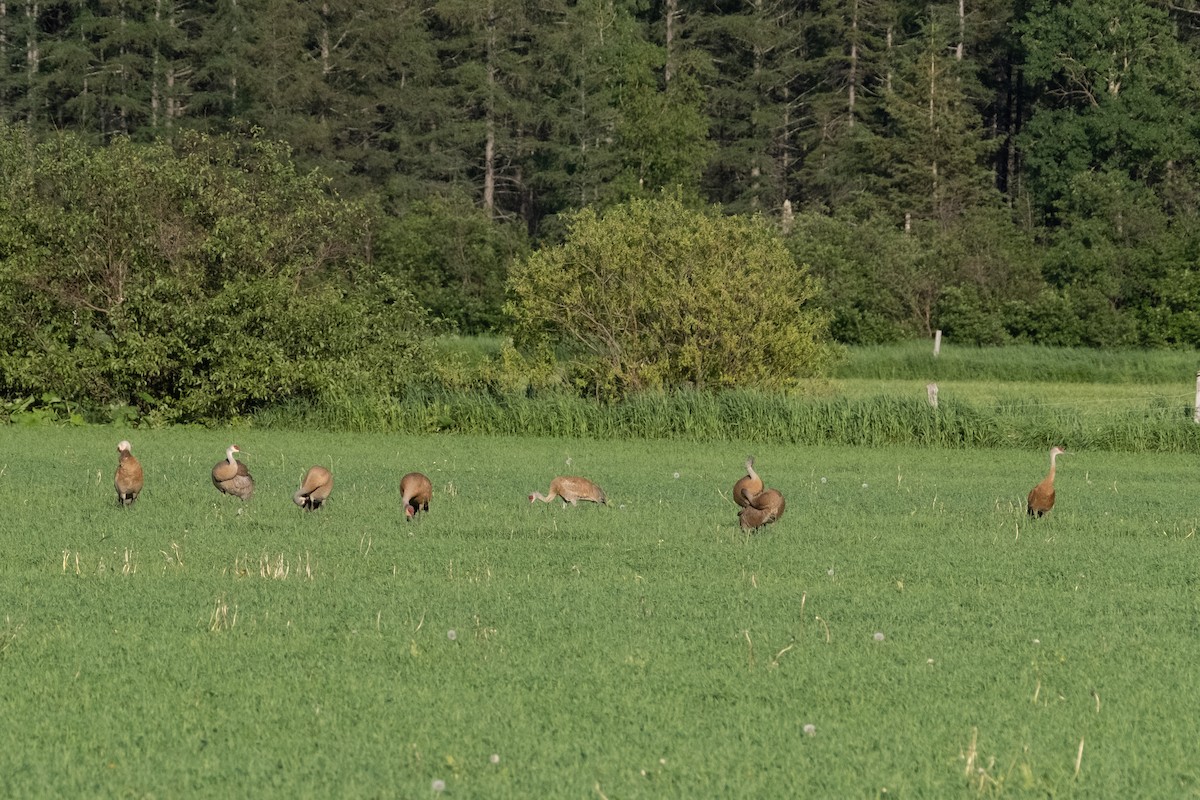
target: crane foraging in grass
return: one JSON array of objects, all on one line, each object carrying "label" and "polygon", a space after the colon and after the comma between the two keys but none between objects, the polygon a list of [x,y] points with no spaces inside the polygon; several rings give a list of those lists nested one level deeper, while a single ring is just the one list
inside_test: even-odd
[{"label": "crane foraging in grass", "polygon": [[1034,517],[1039,518],[1050,511],[1054,505],[1056,497],[1054,482],[1056,470],[1056,460],[1058,456],[1067,452],[1063,448],[1056,446],[1050,450],[1050,469],[1046,477],[1029,492],[1027,499],[1027,514]]},{"label": "crane foraging in grass", "polygon": [[544,495],[538,492],[534,492],[528,495],[530,503],[540,500],[548,504],[558,496],[564,501],[564,506],[568,503],[573,506],[581,500],[607,505],[607,499],[605,494],[598,485],[586,478],[577,476],[558,476],[551,481],[548,493]]},{"label": "crane foraging in grass", "polygon": [[747,494],[752,498],[764,491],[764,485],[762,479],[754,470],[754,456],[749,456],[745,463],[747,474],[736,482],[733,489],[733,499],[737,505],[744,508],[749,505]]},{"label": "crane foraging in grass", "polygon": [[329,497],[333,487],[333,476],[329,470],[319,465],[314,465],[305,473],[300,488],[293,494],[293,500],[295,504],[307,510],[313,511],[319,509]]},{"label": "crane foraging in grass", "polygon": [[217,463],[212,469],[212,480],[215,487],[223,493],[233,495],[246,502],[251,496],[255,487],[254,481],[245,464],[234,458],[234,453],[241,453],[240,448],[235,444],[231,444],[226,451],[226,459]]},{"label": "crane foraging in grass", "polygon": [[429,478],[420,472],[410,472],[401,479],[400,488],[404,508],[407,520],[412,520],[419,511],[428,512],[432,493],[432,484]]},{"label": "crane foraging in grass", "polygon": [[746,531],[752,531],[776,521],[782,517],[786,506],[783,496],[777,489],[766,489],[753,496],[748,489],[743,488],[742,492],[743,506],[738,515],[740,527]]},{"label": "crane foraging in grass", "polygon": [[138,460],[132,454],[130,441],[124,440],[118,444],[119,461],[114,481],[118,504],[127,507],[132,505],[140,493],[143,487],[143,469]]}]

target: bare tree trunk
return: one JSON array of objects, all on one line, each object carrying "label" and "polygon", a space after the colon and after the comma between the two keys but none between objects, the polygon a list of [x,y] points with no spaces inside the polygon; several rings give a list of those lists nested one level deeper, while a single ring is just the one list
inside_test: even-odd
[{"label": "bare tree trunk", "polygon": [[[937,68],[936,55],[931,52],[930,57],[929,84],[929,99],[928,110],[931,134],[936,132],[936,108],[935,95],[937,88]],[[939,164],[935,157],[931,165],[931,206],[936,210],[939,178]]]},{"label": "bare tree trunk", "polygon": [[[39,10],[37,3],[26,1],[25,11],[28,22],[28,32],[26,36],[26,51],[27,71],[30,93],[33,94],[36,77],[40,66],[40,54],[39,45],[36,35]],[[34,103],[30,103],[28,114],[28,122],[32,125],[34,121]]]},{"label": "bare tree trunk", "polygon": [[[120,132],[128,135],[129,129],[127,108],[123,103],[119,106],[118,115]],[[124,32],[128,21],[126,16],[124,3],[120,6],[119,25],[122,30],[121,40],[126,42],[127,38]],[[124,84],[128,81],[128,75],[123,65],[118,68],[118,76],[121,83]],[[123,44],[119,49],[122,64],[124,64],[126,52],[125,47]]]},{"label": "bare tree trunk", "polygon": [[958,5],[959,36],[955,51],[955,59],[962,62],[964,56],[965,42],[965,0],[959,0]]},{"label": "bare tree trunk", "polygon": [[[751,199],[751,208],[759,208],[759,193],[761,189],[761,166],[756,158],[750,169],[751,183],[750,187]],[[753,73],[755,77],[755,84],[759,83],[758,79],[762,72],[765,59],[765,55],[758,36],[755,36],[753,50]],[[752,5],[756,13],[756,18],[762,23],[763,0],[752,0]],[[754,108],[752,119],[758,116],[757,112],[759,108],[758,95],[755,93]]]},{"label": "bare tree trunk", "polygon": [[893,79],[892,63],[894,31],[894,26],[889,25],[886,34],[886,50],[888,55],[887,62],[887,67],[884,81],[886,94],[892,94],[892,77]]},{"label": "bare tree trunk", "polygon": [[[161,102],[160,77],[160,50],[156,47],[154,52],[152,64],[150,108],[151,112],[150,124],[152,129],[158,129],[158,120]],[[154,16],[156,27],[161,21],[162,0],[156,0]]]},{"label": "bare tree trunk", "polygon": [[319,41],[320,56],[322,75],[327,77],[333,70],[331,59],[331,50],[329,28],[329,22],[330,8],[327,2],[322,5],[321,11],[322,23]]},{"label": "bare tree trunk", "polygon": [[[236,73],[230,75],[229,80],[231,106],[236,107],[236,103],[238,98],[238,78]],[[238,0],[232,0],[232,6],[235,17],[238,9]],[[235,36],[238,32],[238,28],[235,22],[233,26],[232,31]]]},{"label": "bare tree trunk", "polygon": [[666,60],[664,70],[664,84],[668,86],[674,74],[674,40],[675,36],[674,27],[675,19],[678,15],[678,0],[666,0],[665,7],[665,40]]},{"label": "bare tree trunk", "polygon": [[484,160],[484,181],[483,204],[490,217],[494,217],[496,180],[495,169],[496,110],[495,105],[496,81],[495,53],[496,47],[495,14],[494,2],[489,0],[488,7],[486,54],[488,90],[486,104],[486,134]]},{"label": "bare tree trunk", "polygon": [[849,68],[848,79],[848,128],[853,128],[855,124],[858,74],[859,70],[858,36],[859,22],[859,11],[858,0],[852,0],[851,7]]}]

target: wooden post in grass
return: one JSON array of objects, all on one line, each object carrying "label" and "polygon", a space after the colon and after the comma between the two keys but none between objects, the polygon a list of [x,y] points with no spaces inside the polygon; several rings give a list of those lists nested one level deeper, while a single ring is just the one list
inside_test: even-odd
[{"label": "wooden post in grass", "polygon": [[933,355],[935,358],[939,356],[942,336],[942,331],[939,329],[935,331],[934,344]]},{"label": "wooden post in grass", "polygon": [[938,408],[938,387],[936,383],[930,383],[926,385],[928,402],[934,409]]},{"label": "wooden post in grass", "polygon": [[1194,408],[1194,414],[1193,419],[1195,423],[1200,424],[1200,371],[1197,372],[1196,389],[1196,394]]}]

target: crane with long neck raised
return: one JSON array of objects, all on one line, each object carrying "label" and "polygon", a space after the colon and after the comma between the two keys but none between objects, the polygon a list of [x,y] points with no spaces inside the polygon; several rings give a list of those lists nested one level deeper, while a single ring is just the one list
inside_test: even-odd
[{"label": "crane with long neck raised", "polygon": [[746,498],[747,494],[752,498],[764,490],[764,482],[754,469],[754,456],[749,456],[745,463],[747,474],[741,478],[735,483],[733,491],[733,499],[737,505],[743,508],[750,504]]},{"label": "crane with long neck raised", "polygon": [[241,452],[240,448],[234,443],[227,448],[225,460],[219,461],[212,469],[212,480],[215,487],[223,493],[238,497],[244,501],[248,500],[253,493],[255,485],[253,479],[244,463],[235,459],[234,455]]},{"label": "crane with long neck raised", "polygon": [[1053,508],[1056,498],[1054,483],[1056,471],[1056,461],[1058,456],[1067,453],[1063,448],[1056,446],[1050,449],[1050,468],[1046,477],[1031,490],[1027,497],[1027,514],[1039,519]]}]

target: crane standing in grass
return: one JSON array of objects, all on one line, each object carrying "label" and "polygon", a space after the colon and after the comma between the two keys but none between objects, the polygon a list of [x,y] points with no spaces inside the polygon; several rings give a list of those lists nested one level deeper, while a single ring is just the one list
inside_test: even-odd
[{"label": "crane standing in grass", "polygon": [[212,469],[212,480],[215,487],[223,493],[234,495],[245,501],[249,499],[253,493],[255,485],[253,479],[244,463],[234,458],[234,454],[241,452],[237,444],[233,444],[226,449],[226,459],[217,463]]},{"label": "crane standing in grass", "polygon": [[143,487],[143,469],[138,460],[132,454],[130,441],[124,440],[118,444],[119,461],[114,480],[118,503],[125,507],[131,506],[137,498]]},{"label": "crane standing in grass", "polygon": [[1063,448],[1056,446],[1050,450],[1050,470],[1046,477],[1030,491],[1027,500],[1027,511],[1028,515],[1039,518],[1046,514],[1053,508],[1056,497],[1054,482],[1056,470],[1056,460],[1058,456],[1067,452]]}]

